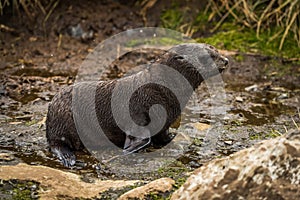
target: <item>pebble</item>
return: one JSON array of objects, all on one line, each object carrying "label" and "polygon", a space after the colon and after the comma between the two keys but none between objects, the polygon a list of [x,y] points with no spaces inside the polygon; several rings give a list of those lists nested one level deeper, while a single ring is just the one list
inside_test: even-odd
[{"label": "pebble", "polygon": [[258,85],[254,84],[254,85],[249,86],[244,89],[247,91],[257,91],[258,89]]},{"label": "pebble", "polygon": [[15,160],[14,156],[8,153],[0,153],[0,161],[3,161],[7,162]]},{"label": "pebble", "polygon": [[223,142],[228,145],[232,145],[233,143],[234,142],[230,140],[227,140]]},{"label": "pebble", "polygon": [[243,102],[243,98],[239,96],[236,96],[235,99],[237,102]]}]

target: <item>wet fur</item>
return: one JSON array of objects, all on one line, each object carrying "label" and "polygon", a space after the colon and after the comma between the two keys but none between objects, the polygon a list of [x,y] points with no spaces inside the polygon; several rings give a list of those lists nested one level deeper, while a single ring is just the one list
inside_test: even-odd
[{"label": "wet fur", "polygon": [[[155,65],[156,63],[166,65],[176,70],[186,78],[195,90],[205,78],[215,75],[216,72],[211,73],[209,66],[201,66],[208,69],[203,69],[202,73],[183,55],[192,53],[200,47],[196,44],[186,44],[176,46],[158,58],[151,66],[139,73],[116,80],[104,82],[100,81],[97,85],[95,102],[97,118],[102,129],[111,142],[121,148],[125,147],[124,146],[126,135],[117,125],[113,117],[111,109],[111,94],[118,80],[123,82],[121,83],[127,84],[152,77],[158,77],[162,74],[161,69]],[[46,123],[46,135],[51,151],[56,154],[65,166],[71,166],[75,164],[75,156],[73,152],[84,149],[84,147],[77,132],[72,113],[72,96],[73,86],[68,86],[58,93],[54,97],[49,105]],[[167,112],[167,119],[165,124],[159,133],[152,137],[151,140],[154,145],[164,145],[170,141],[172,137],[168,132],[169,127],[177,118],[182,113],[177,98],[169,89],[157,84],[148,84],[141,87],[134,92],[130,100],[130,114],[135,123],[141,126],[145,126],[150,123],[149,110],[152,105],[157,104],[163,105]],[[218,53],[216,49],[209,45],[204,45],[200,48],[205,48],[213,59],[221,71],[228,61]],[[183,94],[187,97],[183,99],[185,105],[193,93]],[[207,73],[207,77],[203,77],[203,73]],[[203,60],[208,59],[199,57]]]}]

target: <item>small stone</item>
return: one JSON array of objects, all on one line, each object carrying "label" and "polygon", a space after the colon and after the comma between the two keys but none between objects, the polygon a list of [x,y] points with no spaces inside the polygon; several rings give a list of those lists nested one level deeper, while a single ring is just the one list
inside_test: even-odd
[{"label": "small stone", "polygon": [[0,161],[3,161],[7,162],[12,161],[15,159],[13,155],[6,153],[0,153]]},{"label": "small stone", "polygon": [[257,91],[258,87],[259,86],[255,84],[250,86],[249,86],[244,89],[247,91]]},{"label": "small stone", "polygon": [[279,99],[288,99],[289,97],[288,93],[284,93],[280,95],[276,98]]},{"label": "small stone", "polygon": [[37,37],[30,37],[29,40],[30,42],[34,42],[37,41]]},{"label": "small stone", "polygon": [[228,145],[232,145],[233,143],[234,142],[230,140],[227,140],[223,142]]},{"label": "small stone", "polygon": [[8,116],[4,115],[0,115],[0,121],[4,121],[12,119]]},{"label": "small stone", "polygon": [[238,102],[243,102],[243,98],[239,96],[238,96],[234,98],[236,99],[235,100]]},{"label": "small stone", "polygon": [[193,123],[192,126],[198,130],[202,131],[206,130],[211,127],[209,124],[208,124],[197,122],[198,123]]}]

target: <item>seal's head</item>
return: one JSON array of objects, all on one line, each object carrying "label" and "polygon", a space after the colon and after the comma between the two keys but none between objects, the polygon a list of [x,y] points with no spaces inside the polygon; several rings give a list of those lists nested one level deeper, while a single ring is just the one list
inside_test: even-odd
[{"label": "seal's head", "polygon": [[198,43],[187,43],[183,44],[177,45],[167,51],[167,52],[162,58],[160,63],[168,66],[173,68],[177,70],[188,78],[194,79],[195,78],[199,79],[200,82],[210,77],[214,76],[218,74],[224,70],[228,64],[228,59],[220,54],[216,48],[208,44]]}]

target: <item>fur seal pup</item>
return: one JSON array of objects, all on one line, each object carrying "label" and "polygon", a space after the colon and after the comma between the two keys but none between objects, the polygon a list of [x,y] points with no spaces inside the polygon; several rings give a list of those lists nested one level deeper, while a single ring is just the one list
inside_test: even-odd
[{"label": "fur seal pup", "polygon": [[[160,56],[145,69],[137,73],[117,80],[96,82],[95,90],[94,103],[97,121],[107,138],[118,147],[122,149],[125,154],[134,152],[148,145],[150,142],[155,145],[164,145],[170,142],[173,137],[168,131],[169,127],[178,117],[195,89],[206,79],[216,75],[223,71],[228,63],[228,59],[224,57],[213,46],[206,44],[188,43],[174,46],[165,53]],[[78,83],[64,88],[54,96],[48,108],[46,124],[46,136],[51,150],[62,162],[65,166],[70,167],[74,165],[76,160],[74,152],[85,148],[78,134],[74,120],[74,115],[72,105],[72,95],[76,87],[80,86],[79,93],[90,87],[84,83]],[[121,88],[131,88],[138,84],[142,85],[135,90],[130,97],[129,104],[129,110],[131,119],[139,127],[125,127],[121,127],[116,121],[112,109],[112,97],[116,88],[122,86]],[[165,66],[175,71],[186,80],[192,89],[188,91],[182,82],[176,77],[172,77],[172,73],[167,72],[166,69],[159,66]],[[160,115],[151,110],[153,106],[159,104],[165,109],[166,119],[161,119]],[[172,81],[172,86],[176,91],[175,93],[165,85],[159,83],[167,82]],[[159,130],[153,130],[157,127],[148,125],[155,122],[159,124],[161,120],[163,123]],[[89,108],[90,106],[82,102],[80,106]],[[81,116],[83,119],[89,117]],[[80,96],[85,96],[83,92]]]}]

